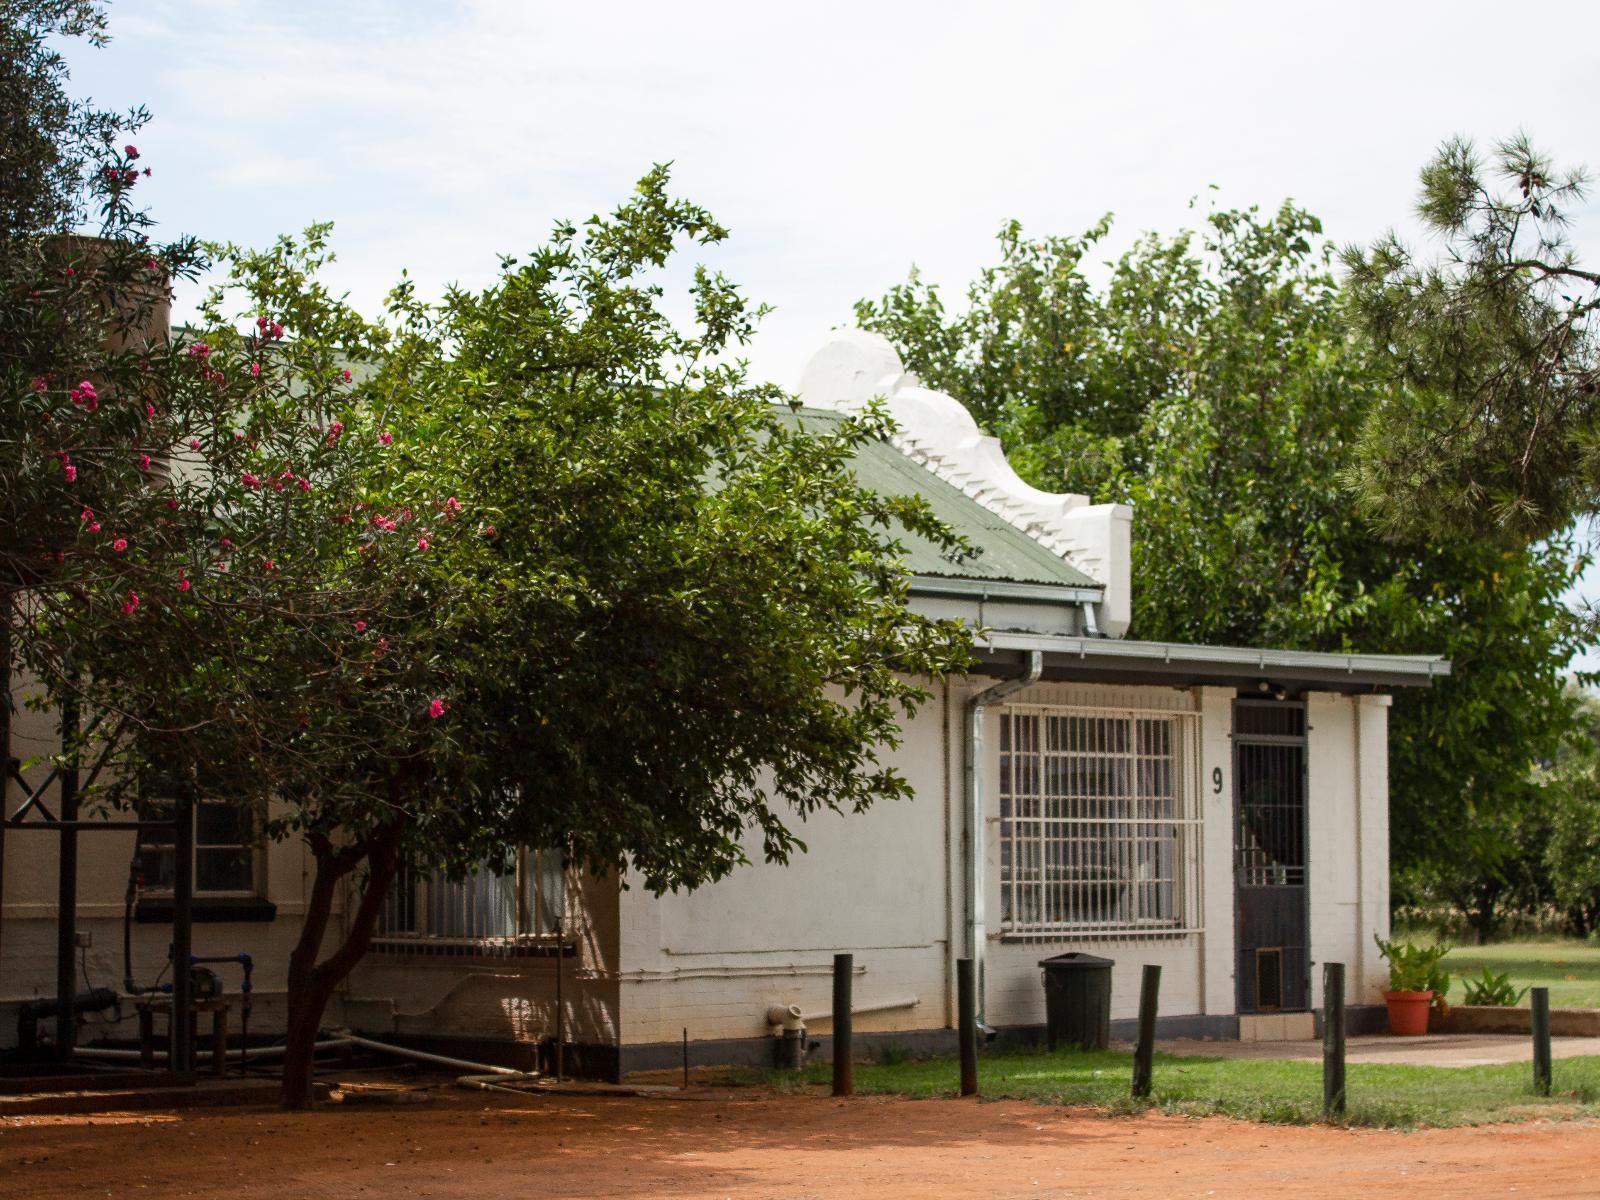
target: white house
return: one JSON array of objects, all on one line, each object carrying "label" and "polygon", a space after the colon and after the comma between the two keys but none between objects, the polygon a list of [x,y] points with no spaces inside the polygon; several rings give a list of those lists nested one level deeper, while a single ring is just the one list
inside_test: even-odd
[{"label": "white house", "polygon": [[[755,865],[694,893],[657,898],[617,881],[563,873],[550,854],[524,851],[515,874],[450,883],[417,871],[400,880],[376,945],[329,1012],[329,1021],[369,1033],[451,1045],[467,1058],[523,1062],[560,1027],[570,1063],[602,1076],[679,1062],[686,1035],[694,1062],[767,1061],[773,1052],[772,1007],[797,1005],[811,1034],[827,1037],[832,955],[854,954],[857,1039],[893,1038],[911,1048],[953,1045],[956,958],[980,961],[980,1021],[1002,1033],[1035,1031],[1044,1019],[1038,959],[1075,948],[1113,959],[1113,1022],[1135,1016],[1140,965],[1161,963],[1163,1031],[1220,1038],[1308,1035],[1321,1002],[1318,963],[1345,962],[1352,1029],[1377,1015],[1386,973],[1371,936],[1388,932],[1387,693],[1449,673],[1443,660],[1130,642],[1132,509],[1028,488],[955,399],[921,388],[881,337],[839,332],[806,367],[797,421],[819,425],[882,395],[902,427],[894,444],[865,448],[856,469],[870,487],[920,494],[982,552],[958,564],[913,537],[906,540],[916,605],[982,628],[979,664],[968,678],[949,681],[907,727],[893,760],[913,784],[916,799],[857,815],[812,817],[802,833],[810,851],[786,867]],[[298,844],[246,847],[220,804],[201,810],[196,840],[196,954],[253,956],[253,1033],[282,1029],[285,965],[309,887],[309,862]],[[80,987],[119,981],[129,860],[143,862],[146,886],[131,908],[133,974],[147,982],[165,962],[170,906],[159,890],[173,851],[122,832],[80,838]],[[18,1004],[56,993],[55,837],[12,830],[6,838],[0,932],[0,1046],[12,1041]],[[24,760],[54,744],[48,722],[19,712],[11,753]],[[105,1012],[87,1014],[81,1040],[130,1034]],[[21,792],[13,780],[4,811],[15,813]],[[238,972],[222,966],[225,987],[237,990]]]}]

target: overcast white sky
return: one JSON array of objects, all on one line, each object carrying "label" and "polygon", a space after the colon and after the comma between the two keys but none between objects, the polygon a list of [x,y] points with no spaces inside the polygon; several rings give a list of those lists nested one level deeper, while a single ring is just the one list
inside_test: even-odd
[{"label": "overcast white sky", "polygon": [[[1486,143],[1523,128],[1565,161],[1600,165],[1593,85],[1600,76],[1600,5],[1569,3],[993,3],[538,3],[531,0],[116,0],[109,49],[67,48],[75,89],[110,107],[146,103],[156,117],[138,141],[155,174],[139,188],[167,231],[257,244],[320,219],[336,221],[337,281],[370,310],[404,266],[431,292],[448,282],[486,283],[500,253],[537,246],[554,220],[613,207],[653,161],[673,160],[677,188],[733,228],[732,243],[710,260],[775,310],[749,353],[756,373],[792,385],[805,357],[863,296],[879,294],[916,263],[928,278],[956,290],[994,256],[994,232],[1013,215],[1038,232],[1080,232],[1106,210],[1117,214],[1116,250],[1142,230],[1172,231],[1193,220],[1187,201],[1215,183],[1222,204],[1275,206],[1288,196],[1320,215],[1336,242],[1369,240],[1393,224],[1407,230],[1417,169],[1444,136],[1463,132]],[[1600,206],[1577,216],[1585,258],[1600,259]]]}]

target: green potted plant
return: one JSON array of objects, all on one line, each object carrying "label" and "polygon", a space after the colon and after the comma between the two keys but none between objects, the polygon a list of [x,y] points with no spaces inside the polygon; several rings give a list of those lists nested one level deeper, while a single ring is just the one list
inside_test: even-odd
[{"label": "green potted plant", "polygon": [[1398,1036],[1419,1036],[1427,1033],[1429,1009],[1437,1001],[1442,1005],[1451,978],[1441,968],[1441,961],[1451,948],[1448,944],[1421,946],[1403,942],[1388,941],[1374,934],[1375,942],[1390,968],[1389,990],[1383,993],[1388,1010],[1389,1033]]}]

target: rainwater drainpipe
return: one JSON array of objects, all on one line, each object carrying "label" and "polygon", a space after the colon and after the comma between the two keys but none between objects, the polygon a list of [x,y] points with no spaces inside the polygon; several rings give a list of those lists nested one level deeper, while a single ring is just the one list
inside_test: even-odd
[{"label": "rainwater drainpipe", "polygon": [[987,1037],[993,1032],[986,1024],[985,993],[985,953],[987,937],[984,907],[984,863],[985,841],[983,777],[984,755],[983,731],[985,712],[988,706],[1036,683],[1042,675],[1043,657],[1042,651],[1029,651],[1026,668],[1020,676],[1001,682],[970,698],[967,708],[965,856],[966,860],[966,953],[973,960],[976,989],[976,1024]]}]

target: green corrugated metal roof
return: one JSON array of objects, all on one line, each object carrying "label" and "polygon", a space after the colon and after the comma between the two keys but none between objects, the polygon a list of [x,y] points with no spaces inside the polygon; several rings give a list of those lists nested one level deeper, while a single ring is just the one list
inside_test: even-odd
[{"label": "green corrugated metal roof", "polygon": [[[1101,585],[1043,545],[888,443],[871,441],[859,448],[854,465],[857,480],[865,487],[881,494],[921,496],[939,519],[966,539],[977,553],[963,562],[951,562],[932,542],[901,527],[894,532],[906,549],[907,564],[914,576],[1091,588]],[[838,425],[842,414],[814,408],[784,409],[780,413],[786,421],[802,427]]]}]

